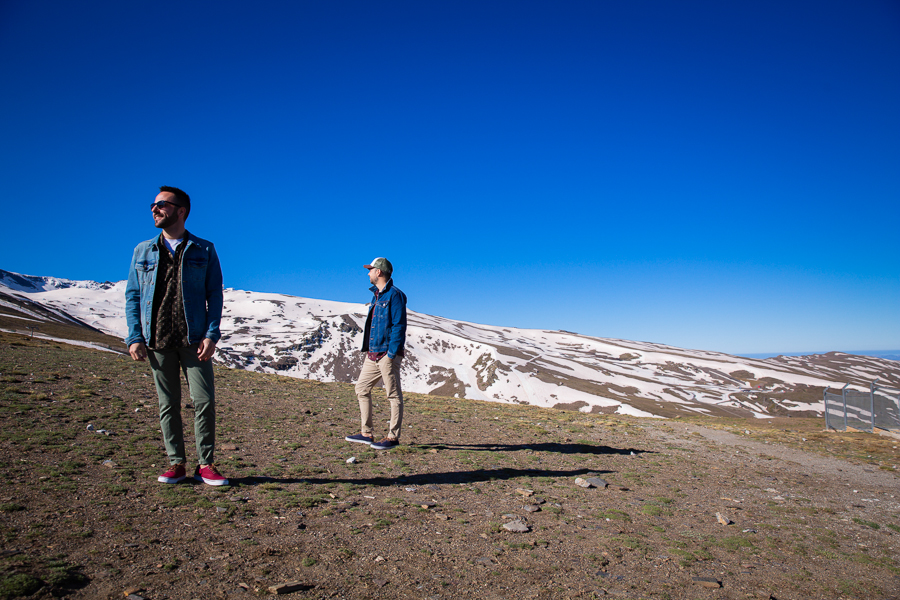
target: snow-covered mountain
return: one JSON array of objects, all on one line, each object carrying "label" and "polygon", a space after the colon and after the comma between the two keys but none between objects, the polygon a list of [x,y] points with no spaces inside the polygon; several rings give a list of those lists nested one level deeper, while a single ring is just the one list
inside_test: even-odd
[{"label": "snow-covered mountain", "polygon": [[[758,416],[823,413],[822,389],[841,387],[847,383],[864,390],[877,377],[882,385],[900,386],[900,362],[834,352],[811,356],[752,359],[705,351],[683,349],[660,344],[583,336],[576,333],[491,326],[457,321],[410,311],[402,381],[406,391],[511,403],[522,403],[592,412],[613,412],[645,416],[673,416],[687,412],[713,415]],[[310,299],[278,294],[226,289],[221,341],[217,350],[217,360],[231,367],[326,381],[354,382],[363,357],[359,350],[367,305]],[[102,283],[20,275],[0,270],[0,292],[10,293],[74,317],[92,327],[121,338],[125,335],[124,282]]]}]

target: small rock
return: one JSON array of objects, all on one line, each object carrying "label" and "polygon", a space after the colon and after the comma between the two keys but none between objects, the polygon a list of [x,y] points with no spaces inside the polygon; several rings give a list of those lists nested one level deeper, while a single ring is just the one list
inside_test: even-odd
[{"label": "small rock", "polygon": [[521,521],[512,521],[503,525],[503,528],[511,532],[516,533],[524,533],[530,531],[530,527]]},{"label": "small rock", "polygon": [[270,586],[268,589],[271,594],[279,594],[277,595],[291,593],[300,590],[305,589],[307,586],[299,582],[290,582],[274,586]]},{"label": "small rock", "polygon": [[385,586],[389,582],[386,580],[378,579],[374,579],[373,581],[372,579],[372,584],[376,587],[380,588]]},{"label": "small rock", "polygon": [[118,467],[117,463],[114,462],[110,460],[106,460],[101,464],[106,467],[110,468],[114,468]]},{"label": "small rock", "polygon": [[492,559],[488,557],[482,557],[475,560],[475,564],[488,565],[492,565],[495,561]]},{"label": "small rock", "polygon": [[718,588],[722,587],[720,582],[716,578],[710,577],[692,577],[692,581],[699,584],[704,587],[711,588]]},{"label": "small rock", "polygon": [[734,522],[720,513],[718,511],[716,514],[717,521],[721,524],[726,526]]},{"label": "small rock", "polygon": [[410,492],[415,492],[416,490],[417,489],[413,487],[412,487],[405,488],[405,491]]},{"label": "small rock", "polygon": [[141,408],[139,407],[137,408],[135,408],[134,411],[136,413],[140,412]]},{"label": "small rock", "polygon": [[540,506],[534,505],[525,505],[527,506],[523,506],[523,510],[530,513],[538,512],[541,511]]},{"label": "small rock", "polygon": [[145,597],[141,596],[137,594],[130,594],[126,596],[126,600],[146,600]]},{"label": "small rock", "polygon": [[92,432],[96,430],[95,429],[93,425],[89,423],[86,428],[87,430]]},{"label": "small rock", "polygon": [[384,562],[386,559],[382,556],[378,555],[374,560],[376,562]]},{"label": "small rock", "polygon": [[519,520],[520,518],[519,516],[513,513],[507,513],[502,515],[503,520],[504,519],[513,520]]},{"label": "small rock", "polygon": [[421,504],[420,502],[420,507],[424,509],[430,509],[436,507],[436,503],[432,502],[422,502]]},{"label": "small rock", "polygon": [[591,488],[592,486],[588,481],[580,477],[579,477],[575,479],[575,485],[576,485],[583,488]]},{"label": "small rock", "polygon": [[131,587],[124,590],[124,596],[129,596],[135,594],[142,591],[142,588],[136,587]]},{"label": "small rock", "polygon": [[516,488],[516,493],[526,497],[532,496],[534,493],[534,491],[529,489],[519,488],[517,490]]},{"label": "small rock", "polygon": [[595,487],[603,489],[609,486],[607,482],[601,478],[597,477],[591,477],[586,479],[586,481]]},{"label": "small rock", "polygon": [[219,513],[223,513],[228,512],[228,509],[223,507],[216,507],[216,512]]},{"label": "small rock", "polygon": [[358,462],[356,457],[355,456],[348,458],[346,461],[347,464],[355,464]]},{"label": "small rock", "polygon": [[234,451],[239,449],[239,447],[235,444],[223,444],[221,447],[222,450],[229,451]]}]

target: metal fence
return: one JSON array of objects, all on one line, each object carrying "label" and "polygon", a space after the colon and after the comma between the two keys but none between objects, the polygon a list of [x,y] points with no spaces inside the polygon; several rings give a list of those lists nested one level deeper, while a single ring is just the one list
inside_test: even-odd
[{"label": "metal fence", "polygon": [[875,385],[877,380],[872,383],[868,392],[848,389],[849,384],[845,385],[839,394],[831,392],[826,388],[824,394],[826,428],[844,431],[850,428],[871,433],[876,428],[895,431],[900,431],[900,392],[894,389]]}]

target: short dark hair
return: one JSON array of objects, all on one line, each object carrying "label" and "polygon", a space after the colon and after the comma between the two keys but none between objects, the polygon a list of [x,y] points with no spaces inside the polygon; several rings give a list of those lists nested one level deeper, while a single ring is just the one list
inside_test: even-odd
[{"label": "short dark hair", "polygon": [[170,186],[160,186],[160,192],[168,192],[174,195],[178,204],[186,208],[185,221],[190,213],[191,204],[190,206],[190,198],[188,194],[179,188]]}]

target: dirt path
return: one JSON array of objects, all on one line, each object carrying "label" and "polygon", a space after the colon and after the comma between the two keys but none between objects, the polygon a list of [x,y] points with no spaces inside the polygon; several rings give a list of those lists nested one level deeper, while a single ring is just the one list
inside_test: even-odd
[{"label": "dirt path", "polygon": [[868,466],[858,465],[842,460],[773,443],[759,442],[730,432],[689,423],[674,423],[670,421],[665,424],[678,435],[651,427],[650,432],[656,439],[667,441],[677,440],[684,443],[697,445],[695,433],[716,445],[736,448],[759,459],[760,457],[775,458],[792,468],[800,468],[804,471],[835,479],[834,485],[849,485],[890,488],[897,485],[897,477],[893,472],[881,471]]}]

